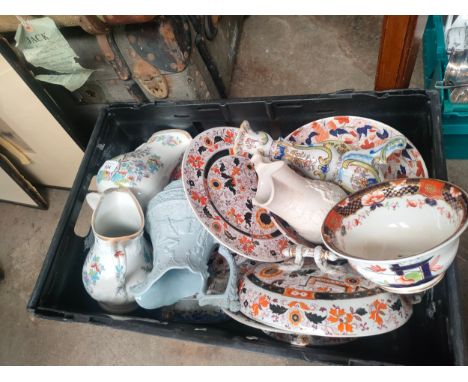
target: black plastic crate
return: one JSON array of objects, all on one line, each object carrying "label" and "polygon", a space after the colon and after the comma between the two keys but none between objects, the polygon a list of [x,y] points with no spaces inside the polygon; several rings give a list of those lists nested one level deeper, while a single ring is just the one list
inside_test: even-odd
[{"label": "black plastic crate", "polygon": [[158,312],[140,309],[124,317],[118,317],[107,314],[87,294],[82,284],[81,271],[85,258],[84,239],[74,234],[74,228],[90,182],[104,161],[124,152],[132,150],[145,141],[156,131],[171,128],[185,129],[194,136],[205,129],[217,126],[237,126],[246,118],[257,128],[267,131],[275,137],[284,136],[307,122],[334,115],[357,115],[382,121],[405,134],[421,152],[432,178],[447,179],[447,174],[441,138],[440,109],[437,93],[417,90],[403,90],[387,92],[339,92],[334,94],[187,102],[165,102],[141,105],[113,105],[102,112],[97,122],[28,306],[29,310],[39,317],[65,321],[87,322],[156,335],[302,359],[312,362],[339,364],[463,364],[463,332],[455,268],[451,267],[443,281],[427,294],[421,303],[414,306],[414,314],[410,321],[398,330],[382,335],[358,339],[348,344],[326,347],[301,348],[273,340],[259,331],[231,321],[209,325],[160,322]]}]

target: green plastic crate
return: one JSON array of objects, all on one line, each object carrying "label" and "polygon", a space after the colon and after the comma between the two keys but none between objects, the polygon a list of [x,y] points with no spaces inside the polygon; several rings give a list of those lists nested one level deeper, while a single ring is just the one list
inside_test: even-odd
[{"label": "green plastic crate", "polygon": [[[439,91],[442,110],[442,122],[445,154],[447,159],[468,159],[468,104],[458,104],[450,102],[449,90],[445,89],[436,89]],[[424,81],[426,89],[435,89],[435,82],[443,79],[448,60],[446,52],[444,32],[444,24],[442,16],[429,16],[423,38]]]}]

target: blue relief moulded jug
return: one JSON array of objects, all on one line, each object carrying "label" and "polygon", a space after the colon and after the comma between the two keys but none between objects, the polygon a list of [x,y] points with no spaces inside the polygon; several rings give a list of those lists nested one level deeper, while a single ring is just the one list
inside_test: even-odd
[{"label": "blue relief moulded jug", "polygon": [[237,269],[233,258],[227,249],[221,246],[218,251],[226,260],[229,266],[229,277],[226,289],[223,294],[207,294],[208,266],[209,257],[218,244],[211,235],[201,224],[187,202],[181,179],[173,182],[151,200],[148,206],[146,217],[147,222],[146,229],[150,236],[153,246],[153,269],[144,282],[131,288],[136,297],[136,301],[142,308],[153,309],[173,304],[182,299],[196,294],[200,305],[213,305],[235,311],[239,310],[237,291]]}]

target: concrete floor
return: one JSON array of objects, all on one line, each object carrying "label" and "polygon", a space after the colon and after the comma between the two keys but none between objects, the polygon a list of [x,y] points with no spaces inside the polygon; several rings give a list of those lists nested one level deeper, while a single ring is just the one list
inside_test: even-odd
[{"label": "concrete floor", "polygon": [[[49,211],[41,211],[0,202],[0,268],[4,270],[4,279],[0,283],[0,364],[5,365],[173,365],[215,365],[224,364],[247,365],[300,365],[304,362],[261,354],[174,340],[90,325],[49,321],[32,318],[25,308],[68,195],[67,191],[48,189]],[[341,89],[372,90],[378,53],[381,17],[271,17],[251,16],[245,22],[232,84],[230,96],[239,97],[333,92]],[[448,161],[449,176],[452,181],[468,190],[468,161]],[[457,261],[464,290],[468,285],[468,235],[464,234]],[[422,66],[419,58],[412,81],[412,87],[422,87]],[[463,312],[465,324],[468,325],[468,297],[464,296]]]}]

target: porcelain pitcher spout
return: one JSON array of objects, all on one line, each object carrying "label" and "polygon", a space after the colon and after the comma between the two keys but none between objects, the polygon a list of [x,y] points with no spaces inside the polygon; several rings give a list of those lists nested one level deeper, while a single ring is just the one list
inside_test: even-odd
[{"label": "porcelain pitcher spout", "polygon": [[309,178],[333,182],[339,185],[349,192],[354,192],[371,185],[383,181],[384,177],[382,169],[387,162],[387,158],[397,151],[402,150],[406,147],[407,142],[405,136],[393,136],[381,145],[367,150],[353,150],[343,142],[330,140],[319,144],[299,145],[280,139],[275,141],[266,132],[256,132],[252,130],[248,122],[244,121],[241,125],[234,146],[234,152],[238,155],[251,155],[258,153],[274,161],[284,161]]},{"label": "porcelain pitcher spout", "polygon": [[144,281],[131,289],[136,296],[137,303],[144,308],[153,309],[172,304],[184,298],[196,295],[200,305],[213,305],[232,310],[239,310],[236,290],[237,270],[233,259],[228,250],[221,246],[218,253],[226,259],[229,266],[230,273],[227,288],[223,294],[207,294],[208,268],[208,260],[214,249],[219,245],[205,228],[201,225],[188,204],[181,180],[170,183],[164,190],[151,200],[147,213],[147,231],[150,235],[154,249],[154,256],[153,270]]},{"label": "porcelain pitcher spout", "polygon": [[259,154],[255,154],[252,158],[258,177],[257,191],[252,203],[270,211],[281,217],[305,239],[318,244],[322,241],[320,231],[324,219],[330,209],[347,194],[338,186],[330,182],[308,179],[298,174],[283,161],[269,162]]},{"label": "porcelain pitcher spout", "polygon": [[86,258],[83,268],[82,277],[85,288],[89,295],[98,302],[104,309],[113,313],[123,313],[136,309],[135,297],[130,291],[131,287],[140,283],[145,280],[152,267],[151,249],[144,237],[144,216],[140,206],[132,192],[127,189],[110,189],[102,194],[92,193],[87,195],[87,201],[93,209],[91,226],[94,238],[94,242]]}]

